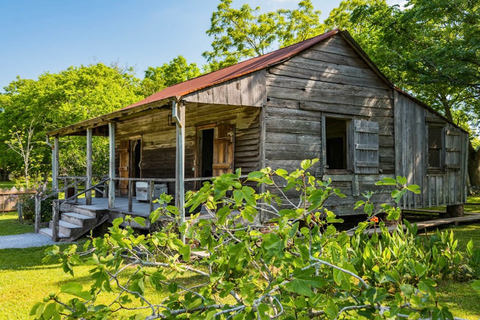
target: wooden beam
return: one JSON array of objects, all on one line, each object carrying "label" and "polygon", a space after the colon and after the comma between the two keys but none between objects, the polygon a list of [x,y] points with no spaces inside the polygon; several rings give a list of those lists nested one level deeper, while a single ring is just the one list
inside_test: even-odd
[{"label": "wooden beam", "polygon": [[115,180],[114,182],[115,174],[115,122],[109,122],[108,127],[109,125],[109,174],[108,197],[108,205],[109,209],[113,209],[115,206]]},{"label": "wooden beam", "polygon": [[[87,189],[91,188],[92,184],[92,149],[92,128],[87,128],[86,133],[87,133],[86,138],[87,142],[86,155],[86,160],[87,164],[86,169],[86,189]],[[92,194],[91,190],[87,191],[85,196],[86,198],[86,203],[87,205],[91,205],[92,201]]]},{"label": "wooden beam", "polygon": [[59,137],[55,136],[57,137],[54,137],[54,143],[52,151],[52,187],[54,191],[58,191],[58,178],[59,158]]},{"label": "wooden beam", "polygon": [[[184,198],[185,188],[184,186],[185,182],[185,106],[181,103],[177,104],[175,100],[172,103],[172,116],[176,123],[176,161],[175,184],[175,202],[178,209],[179,209],[181,221],[179,221],[183,224],[185,220]],[[185,242],[185,235],[182,233],[181,237],[183,242]]]}]

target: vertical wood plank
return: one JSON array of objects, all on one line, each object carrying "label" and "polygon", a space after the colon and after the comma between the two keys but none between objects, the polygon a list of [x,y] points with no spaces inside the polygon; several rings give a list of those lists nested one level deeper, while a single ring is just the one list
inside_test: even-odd
[{"label": "vertical wood plank", "polygon": [[130,180],[128,182],[128,212],[132,212],[133,206],[133,185],[136,183]]},{"label": "vertical wood plank", "polygon": [[[93,152],[92,143],[92,128],[87,128],[86,133],[87,146],[86,147],[86,163],[86,184],[85,188],[87,189],[91,188],[92,184],[92,164],[93,166],[92,157]],[[91,205],[92,201],[92,191],[90,190],[91,191],[87,191],[85,195],[86,199],[86,203],[87,205]]]},{"label": "vertical wood plank", "polygon": [[115,176],[115,134],[116,124],[113,122],[109,122],[108,126],[109,130],[109,174],[108,197],[108,205],[109,209],[115,208],[115,180],[114,182]]},{"label": "vertical wood plank", "polygon": [[[183,224],[185,220],[184,198],[185,190],[185,120],[185,107],[182,102],[177,105],[176,101],[172,101],[172,108],[177,110],[171,112],[177,115],[176,124],[176,161],[175,184],[175,201],[176,205],[179,210],[180,214],[180,223]],[[181,237],[183,242],[185,242],[185,235],[182,233]]]},{"label": "vertical wood plank", "polygon": [[58,182],[59,162],[59,137],[57,136],[55,137],[54,138],[54,143],[52,151],[52,187],[54,191],[58,191],[58,186],[59,188]]}]

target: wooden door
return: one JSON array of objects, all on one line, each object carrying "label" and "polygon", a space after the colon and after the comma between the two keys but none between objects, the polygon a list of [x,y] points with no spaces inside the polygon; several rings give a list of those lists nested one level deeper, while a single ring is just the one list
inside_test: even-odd
[{"label": "wooden door", "polygon": [[232,173],[234,168],[234,147],[235,129],[234,125],[220,125],[215,128],[214,134],[213,157],[213,164],[212,166],[213,176],[218,176],[225,173]]},{"label": "wooden door", "polygon": [[[130,143],[129,139],[128,140],[120,141],[119,158],[119,178],[129,178],[130,154],[129,149]],[[120,196],[128,196],[128,180],[120,180],[119,185]]]}]

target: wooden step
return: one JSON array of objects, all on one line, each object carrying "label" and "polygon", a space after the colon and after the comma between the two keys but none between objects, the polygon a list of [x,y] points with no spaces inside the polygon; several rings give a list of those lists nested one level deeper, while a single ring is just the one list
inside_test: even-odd
[{"label": "wooden step", "polygon": [[72,224],[77,225],[81,227],[85,227],[91,225],[95,225],[96,219],[96,218],[82,214],[74,212],[65,212],[61,213],[61,220],[65,221]]},{"label": "wooden step", "polygon": [[[83,230],[82,226],[80,226],[61,220],[59,220],[59,233],[62,234],[66,235],[67,237],[71,237],[76,235],[77,234]],[[49,228],[52,229],[53,225],[53,221],[49,221]]]},{"label": "wooden step", "polygon": [[[39,230],[39,234],[40,233],[47,236],[51,238],[53,238],[52,235],[52,229],[50,228],[43,228]],[[68,239],[68,236],[59,232],[58,237],[59,235],[59,239],[64,239],[62,240]]]}]

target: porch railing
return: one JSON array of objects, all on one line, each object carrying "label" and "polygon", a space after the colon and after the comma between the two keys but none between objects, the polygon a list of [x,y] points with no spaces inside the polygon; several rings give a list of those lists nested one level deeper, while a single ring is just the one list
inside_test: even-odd
[{"label": "porch railing", "polygon": [[154,209],[154,201],[156,200],[154,197],[154,189],[155,183],[162,183],[175,182],[175,178],[114,178],[113,181],[116,182],[124,181],[128,181],[127,189],[128,205],[127,209],[129,213],[133,212],[133,205],[134,189],[136,182],[146,182],[148,185],[148,200],[150,208],[151,213]]}]

